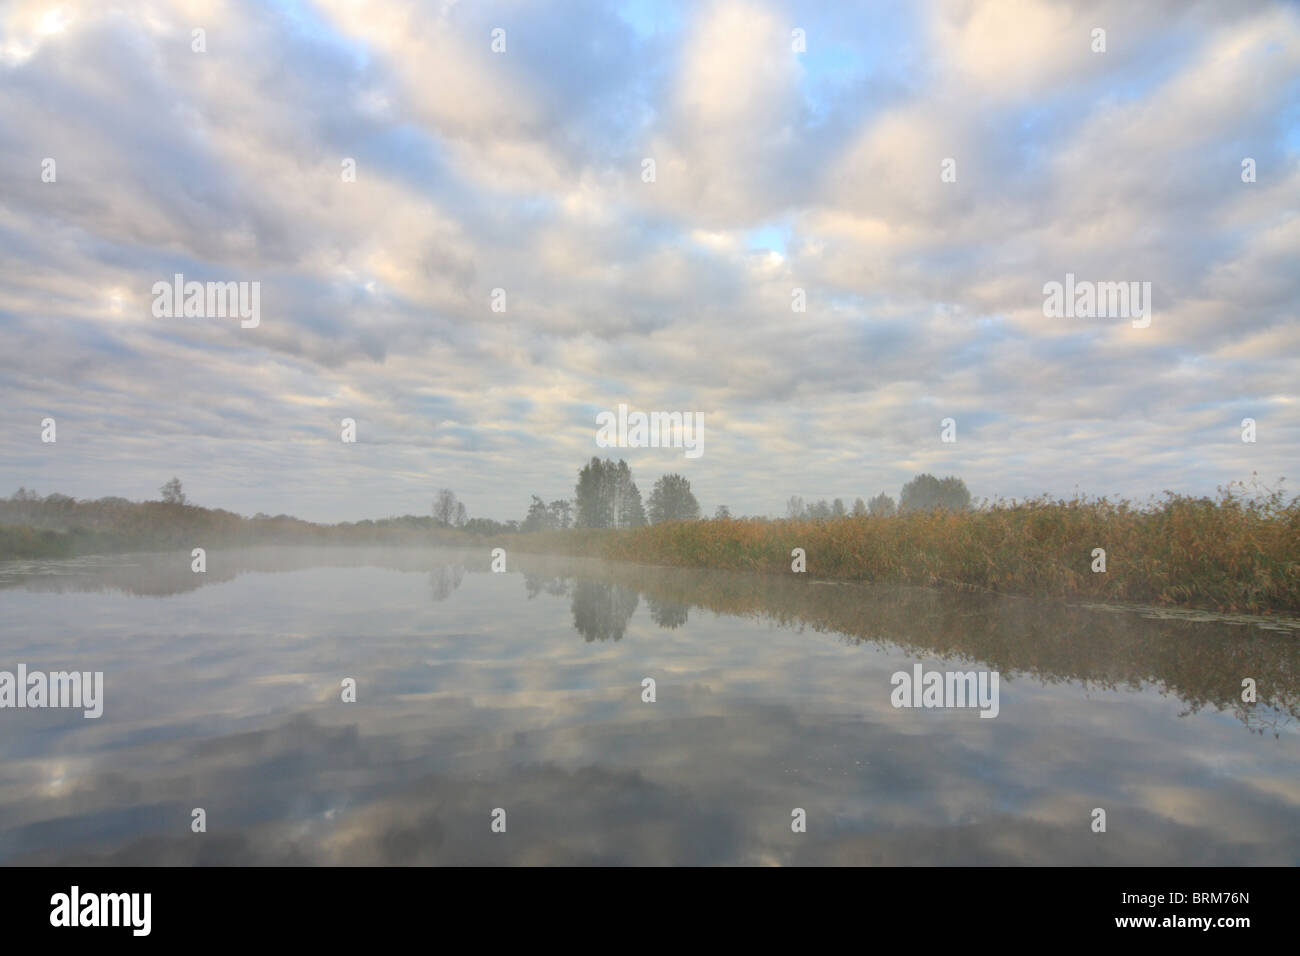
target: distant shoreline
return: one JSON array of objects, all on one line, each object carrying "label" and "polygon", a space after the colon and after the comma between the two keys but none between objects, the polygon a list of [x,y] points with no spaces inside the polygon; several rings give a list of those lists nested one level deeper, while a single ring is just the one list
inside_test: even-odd
[{"label": "distant shoreline", "polygon": [[881,516],[846,516],[819,520],[725,519],[671,522],[625,529],[577,528],[534,532],[476,533],[420,515],[322,526],[287,516],[246,518],[230,512],[168,502],[80,501],[64,496],[0,500],[0,560],[196,548],[214,549],[263,545],[496,547],[676,567],[759,572],[806,579],[877,582],[1038,597],[1253,613],[1300,612],[1300,499],[1287,500],[1278,492],[1251,498],[1229,489],[1214,499],[1171,495],[1146,508],[1099,499],[1017,501],[961,511],[932,510]]}]

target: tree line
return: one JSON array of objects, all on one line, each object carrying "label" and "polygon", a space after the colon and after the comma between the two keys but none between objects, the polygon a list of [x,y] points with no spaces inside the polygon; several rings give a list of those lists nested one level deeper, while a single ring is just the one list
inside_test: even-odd
[{"label": "tree line", "polygon": [[[203,527],[210,532],[220,529],[230,538],[386,538],[449,530],[485,536],[583,528],[623,529],[675,521],[700,520],[701,508],[688,479],[678,473],[661,475],[644,501],[627,461],[593,457],[578,471],[573,497],[548,501],[534,494],[522,519],[505,521],[469,517],[466,506],[450,488],[438,489],[428,516],[409,515],[324,526],[283,515],[255,514],[250,520],[225,510],[194,507],[176,476],[160,487],[160,501],[134,503],[117,497],[82,501],[60,494],[42,495],[22,487],[8,500],[0,498],[0,525],[44,531],[70,531],[87,538],[80,547],[144,545],[158,541],[171,542],[184,529]],[[883,492],[865,502],[859,497],[849,509],[841,498],[806,503],[799,495],[789,498],[786,517],[797,520],[823,520],[854,516],[887,516],[895,513],[935,509],[966,510],[971,506],[971,496],[962,479],[920,474],[903,486],[898,502]],[[27,541],[22,550],[32,552],[72,546],[69,542]],[[719,505],[713,516],[716,521],[733,517],[727,505]]]},{"label": "tree line", "polygon": [[547,503],[534,494],[527,514],[519,529],[524,532],[581,528],[632,528],[669,521],[694,520],[700,518],[700,507],[686,478],[678,474],[666,474],[656,481],[649,496],[644,502],[627,461],[593,458],[579,470],[573,501],[559,500]]},{"label": "tree line", "polygon": [[851,509],[847,508],[842,498],[837,498],[829,503],[824,499],[808,504],[799,496],[792,496],[787,500],[786,517],[793,520],[825,520],[851,516],[856,517],[870,516],[887,517],[895,514],[939,509],[955,511],[964,511],[970,509],[972,502],[970,493],[962,479],[952,476],[939,479],[927,473],[916,475],[902,487],[898,501],[883,492],[865,502],[858,496]]},{"label": "tree line", "polygon": [[[485,518],[469,518],[464,505],[451,489],[439,489],[431,510],[436,525],[480,534],[523,533],[580,528],[632,528],[669,521],[696,520],[701,516],[699,503],[692,492],[689,480],[678,474],[666,474],[656,481],[648,498],[644,502],[627,461],[593,458],[579,470],[572,499],[557,499],[547,502],[542,496],[532,495],[524,519],[501,522]],[[719,511],[722,517],[730,517],[724,505]]]},{"label": "tree line", "polygon": [[[579,472],[574,499],[546,501],[535,494],[523,522],[510,522],[512,529],[527,532],[580,528],[631,528],[663,522],[699,520],[702,511],[687,478],[678,474],[666,474],[657,480],[645,504],[627,462],[593,457]],[[826,520],[845,517],[878,516],[937,509],[964,511],[971,508],[972,498],[963,480],[953,475],[940,479],[923,472],[904,484],[897,501],[883,492],[866,501],[859,497],[849,509],[841,498],[806,503],[800,496],[793,496],[787,501],[786,517],[796,520]],[[713,516],[716,521],[732,519],[729,507],[719,504]]]}]

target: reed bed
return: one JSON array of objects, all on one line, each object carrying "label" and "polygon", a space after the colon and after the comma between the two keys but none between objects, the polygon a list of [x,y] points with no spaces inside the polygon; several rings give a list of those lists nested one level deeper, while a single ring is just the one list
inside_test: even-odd
[{"label": "reed bed", "polygon": [[[812,521],[750,519],[677,522],[617,531],[584,530],[521,536],[515,546],[653,564],[792,574],[792,549],[805,549],[808,578],[887,582],[1105,602],[1175,605],[1251,613],[1300,610],[1300,499],[1238,483],[1219,490],[1218,498],[1195,498],[1169,493],[1144,505],[1086,497],[996,502],[963,512],[933,511]],[[1093,550],[1105,550],[1106,571],[1095,573]]]}]

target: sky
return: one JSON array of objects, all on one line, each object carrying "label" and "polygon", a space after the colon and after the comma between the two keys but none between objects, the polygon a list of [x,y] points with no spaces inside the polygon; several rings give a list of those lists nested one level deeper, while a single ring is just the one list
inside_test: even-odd
[{"label": "sky", "polygon": [[[685,474],[706,512],[781,515],[788,497],[866,499],[921,472],[963,477],[976,499],[1083,493],[1146,499],[1167,489],[1200,495],[1255,473],[1273,487],[1300,459],[1300,7],[1282,2],[749,2],[197,2],[9,0],[0,9],[0,490],[149,499],[175,474],[198,505],[334,521],[428,512],[437,488],[454,488],[472,517],[523,518],[530,496],[571,497],[578,467],[593,455],[627,458],[644,498],[661,473]],[[596,416],[618,408],[702,415],[703,450],[598,447]],[[1150,323],[1119,315],[1046,315],[1045,284],[1078,281],[1150,283]],[[260,318],[158,315],[156,282],[258,282]],[[356,421],[356,442],[341,441],[343,418]]]}]

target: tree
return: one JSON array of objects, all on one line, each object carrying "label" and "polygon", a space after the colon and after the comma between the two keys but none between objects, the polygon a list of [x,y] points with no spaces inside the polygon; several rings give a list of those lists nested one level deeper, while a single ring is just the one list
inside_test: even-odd
[{"label": "tree", "polygon": [[887,517],[896,513],[896,506],[894,500],[889,496],[882,492],[871,499],[866,509],[870,515],[880,517]]},{"label": "tree", "polygon": [[847,512],[846,508],[842,499],[837,498],[832,502],[831,511],[832,518],[840,518],[846,516]]},{"label": "tree", "polygon": [[947,476],[940,482],[942,499],[946,508],[957,511],[969,510],[971,506],[971,495],[963,480],[955,476]]},{"label": "tree", "polygon": [[519,528],[519,521],[501,522],[486,518],[474,518],[466,521],[462,529],[467,532],[478,535],[495,535],[518,532]]},{"label": "tree", "polygon": [[574,522],[578,527],[589,528],[606,528],[611,526],[613,519],[612,499],[606,493],[605,465],[599,458],[593,457],[589,463],[580,470],[575,490],[576,517]]},{"label": "tree", "polygon": [[827,503],[825,499],[821,499],[815,503],[808,506],[806,513],[806,518],[810,520],[823,520],[831,517],[831,506]]},{"label": "tree", "polygon": [[433,504],[432,511],[433,518],[442,525],[448,527],[454,526],[463,527],[467,519],[466,509],[451,489],[439,489]]},{"label": "tree", "polygon": [[939,509],[958,511],[967,510],[970,506],[971,496],[963,481],[955,476],[950,476],[940,480],[926,473],[918,475],[904,485],[900,493],[899,510],[903,512]]},{"label": "tree", "polygon": [[521,531],[528,533],[550,530],[554,527],[549,509],[543,499],[533,494],[527,515],[521,525]]},{"label": "tree", "polygon": [[855,517],[861,517],[867,514],[867,507],[862,498],[860,497],[855,499],[851,514]]},{"label": "tree", "polygon": [[723,504],[718,506],[715,512],[714,519],[717,520],[728,520],[732,518],[731,513],[727,505]]},{"label": "tree", "polygon": [[163,502],[170,504],[183,505],[186,503],[186,497],[183,491],[181,481],[176,477],[174,477],[162,486],[160,490]]},{"label": "tree", "polygon": [[653,621],[662,628],[669,629],[675,629],[687,624],[690,605],[657,599],[647,592],[646,598],[648,607]]},{"label": "tree", "polygon": [[462,565],[444,565],[431,572],[429,584],[434,602],[444,600],[461,585],[465,571]]},{"label": "tree", "polygon": [[627,625],[639,602],[639,591],[634,588],[594,581],[578,580],[575,584],[571,606],[575,628],[587,642],[622,639]]},{"label": "tree", "polygon": [[633,481],[630,469],[624,460],[620,460],[613,475],[614,517],[614,527],[621,528],[639,527],[646,524],[646,516],[639,490]]},{"label": "tree", "polygon": [[569,529],[572,524],[572,510],[571,503],[564,499],[558,499],[551,502],[548,508],[552,527],[558,529]]},{"label": "tree", "polygon": [[700,508],[697,500],[691,491],[689,481],[680,474],[663,475],[655,484],[649,499],[649,513],[651,522],[657,524],[667,521],[695,520],[699,518]]},{"label": "tree", "polygon": [[804,518],[805,514],[805,507],[804,500],[799,496],[795,495],[790,497],[787,502],[787,517],[792,520],[800,520]]},{"label": "tree", "polygon": [[626,461],[614,462],[593,457],[589,463],[581,469],[575,491],[576,514],[574,522],[577,527],[602,528],[624,528],[640,526],[646,523],[645,511],[640,494]]},{"label": "tree", "polygon": [[619,527],[640,527],[648,524],[647,514],[638,489],[635,484],[631,484],[627,500],[626,509],[623,513],[626,522]]}]

